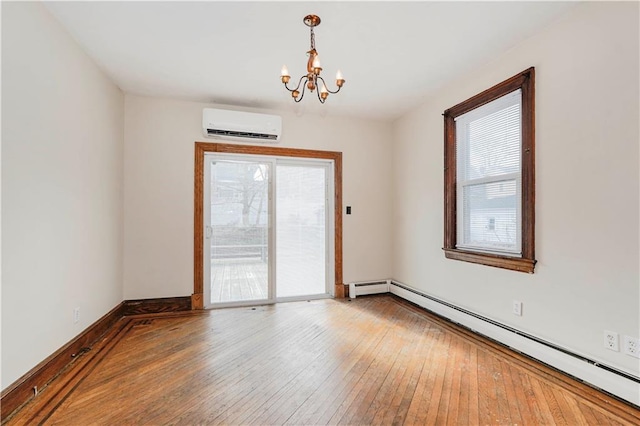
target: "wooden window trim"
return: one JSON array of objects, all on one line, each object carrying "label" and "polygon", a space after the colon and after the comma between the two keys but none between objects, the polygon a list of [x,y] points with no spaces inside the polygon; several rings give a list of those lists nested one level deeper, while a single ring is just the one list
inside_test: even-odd
[{"label": "wooden window trim", "polygon": [[345,294],[343,280],[342,229],[342,153],[340,152],[261,146],[238,145],[230,144],[195,142],[194,192],[194,292],[192,296],[192,309],[204,309],[204,291],[203,249],[204,235],[203,231],[204,209],[203,201],[204,165],[205,153],[209,152],[271,156],[334,160],[334,193],[335,211],[334,215],[335,229],[335,298],[343,298]]},{"label": "wooden window trim", "polygon": [[[535,69],[532,67],[459,104],[444,111],[444,252],[446,258],[464,261],[523,272],[533,273],[536,262],[535,257]],[[471,251],[456,248],[457,239],[456,148],[456,133],[455,118],[518,89],[522,90],[522,177],[521,181],[522,201],[522,257],[515,257]]]}]

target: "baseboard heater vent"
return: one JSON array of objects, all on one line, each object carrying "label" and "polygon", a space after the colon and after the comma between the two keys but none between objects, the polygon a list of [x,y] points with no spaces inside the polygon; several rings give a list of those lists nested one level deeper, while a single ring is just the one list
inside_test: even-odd
[{"label": "baseboard heater vent", "polygon": [[384,280],[382,281],[369,281],[357,282],[349,283],[349,297],[353,299],[359,296],[365,295],[386,293],[390,292],[389,285],[390,287],[391,280]]}]

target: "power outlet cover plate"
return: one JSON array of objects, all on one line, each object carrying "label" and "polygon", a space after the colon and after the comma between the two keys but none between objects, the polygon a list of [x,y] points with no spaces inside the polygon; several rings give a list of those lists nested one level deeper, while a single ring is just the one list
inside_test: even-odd
[{"label": "power outlet cover plate", "polygon": [[522,316],[522,302],[515,300],[513,300],[512,305],[512,312],[513,314],[518,316]]},{"label": "power outlet cover plate", "polygon": [[611,331],[605,330],[604,333],[604,347],[607,349],[614,351],[619,351],[619,338],[618,333]]},{"label": "power outlet cover plate", "polygon": [[633,357],[640,358],[640,339],[639,339],[624,335],[623,342],[624,353]]}]

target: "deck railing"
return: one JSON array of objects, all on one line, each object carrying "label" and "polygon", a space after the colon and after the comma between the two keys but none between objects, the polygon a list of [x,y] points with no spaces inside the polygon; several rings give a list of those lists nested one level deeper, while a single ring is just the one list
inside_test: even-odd
[{"label": "deck railing", "polygon": [[252,258],[258,258],[265,262],[267,258],[267,226],[214,226],[211,241],[211,255],[212,259],[229,259]]}]

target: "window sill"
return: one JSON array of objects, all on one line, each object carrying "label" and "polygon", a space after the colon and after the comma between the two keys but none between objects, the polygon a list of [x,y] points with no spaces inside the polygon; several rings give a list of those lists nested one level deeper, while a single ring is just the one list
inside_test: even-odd
[{"label": "window sill", "polygon": [[474,263],[522,272],[529,273],[533,273],[536,262],[537,261],[533,259],[517,258],[492,254],[487,254],[461,250],[459,249],[451,249],[443,248],[446,258]]}]

